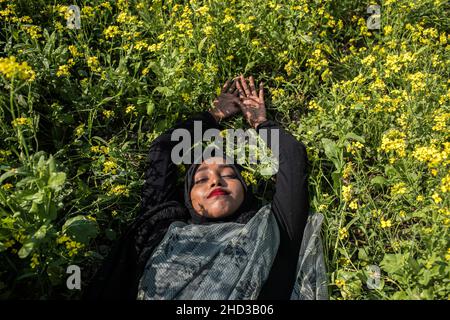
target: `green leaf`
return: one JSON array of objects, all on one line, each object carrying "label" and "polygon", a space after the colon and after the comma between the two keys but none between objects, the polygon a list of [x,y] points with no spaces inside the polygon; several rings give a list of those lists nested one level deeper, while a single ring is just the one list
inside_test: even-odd
[{"label": "green leaf", "polygon": [[424,269],[422,273],[422,275],[418,280],[419,283],[425,286],[427,286],[431,279],[431,274],[430,270]]},{"label": "green leaf", "polygon": [[154,110],[154,106],[155,108],[153,101],[151,100],[149,100],[147,104],[147,115],[150,116],[151,116]]},{"label": "green leaf", "polygon": [[50,155],[50,156],[47,162],[48,162],[49,172],[51,174],[55,172],[56,166],[55,161],[52,155]]},{"label": "green leaf", "polygon": [[23,199],[25,200],[32,201],[38,204],[42,204],[44,199],[45,194],[44,190],[38,190],[40,191],[30,194],[26,194],[24,191],[23,195],[24,193]]},{"label": "green leaf", "polygon": [[395,177],[399,175],[397,170],[391,165],[386,165],[385,168],[385,174],[390,178],[391,178]]},{"label": "green leaf", "polygon": [[200,42],[198,46],[198,53],[201,54],[204,44],[208,38],[209,37],[204,37]]},{"label": "green leaf", "polygon": [[11,169],[0,176],[0,184],[6,179],[17,174],[18,172],[14,171],[16,170]]},{"label": "green leaf", "polygon": [[345,134],[346,141],[347,140],[352,139],[358,141],[362,143],[365,143],[365,139],[362,137],[352,132]]},{"label": "green leaf", "polygon": [[35,240],[33,239],[29,239],[31,240],[26,241],[21,248],[18,253],[18,256],[23,259],[27,257],[33,250],[35,245]]},{"label": "green leaf", "polygon": [[340,150],[338,146],[335,142],[330,139],[324,138],[322,138],[321,141],[323,145],[325,153],[328,159],[332,161],[335,166],[337,172],[340,172],[342,169],[342,163],[340,155]]},{"label": "green leaf", "polygon": [[46,237],[45,236],[47,232],[48,228],[48,225],[43,225],[34,233],[33,238],[37,240],[41,240]]},{"label": "green leaf", "polygon": [[24,178],[17,182],[16,187],[22,187],[26,185],[32,185],[33,183],[37,183],[38,179],[33,176],[29,176],[29,177]]},{"label": "green leaf", "polygon": [[419,272],[421,268],[420,267],[420,266],[416,260],[412,257],[411,256],[408,260],[409,267],[416,272]]},{"label": "green leaf", "polygon": [[48,213],[48,219],[46,220],[53,221],[57,216],[57,209],[55,203],[52,201],[49,206]]},{"label": "green leaf", "polygon": [[359,248],[358,251],[358,259],[361,260],[365,261],[369,261],[369,259],[365,248]]},{"label": "green leaf", "polygon": [[174,93],[175,92],[171,89],[167,87],[161,87],[159,86],[154,89],[152,93],[154,93],[156,91],[160,92],[162,94],[167,97],[169,97],[173,95]]},{"label": "green leaf", "polygon": [[434,297],[434,293],[432,289],[430,288],[428,288],[424,290],[420,293],[420,298],[422,299],[431,300],[435,299]]},{"label": "green leaf", "polygon": [[335,142],[327,138],[322,138],[321,140],[323,145],[326,156],[331,160],[336,159],[338,156],[338,150],[337,146]]},{"label": "green leaf", "polygon": [[98,136],[93,136],[92,139],[100,142],[107,146],[109,145],[107,141],[102,138]]},{"label": "green leaf", "polygon": [[32,205],[31,203],[30,213],[34,214],[38,214],[40,209],[39,205],[40,204],[35,201],[33,201]]},{"label": "green leaf", "polygon": [[74,238],[78,242],[85,243],[83,244],[88,244],[90,239],[96,237],[98,233],[98,228],[97,223],[93,221],[86,218],[85,216],[80,215],[70,219],[66,221],[62,228],[63,232]]},{"label": "green leaf", "polygon": [[377,177],[372,178],[370,182],[373,186],[374,184],[381,185],[385,185],[386,183],[386,179],[384,177],[380,176],[375,176]]},{"label": "green leaf", "polygon": [[39,172],[44,172],[45,166],[45,159],[44,155],[41,155],[38,161],[37,166]]},{"label": "green leaf", "polygon": [[380,264],[381,268],[385,271],[391,274],[393,274],[397,273],[403,269],[408,259],[408,255],[406,254],[385,254],[383,259]]},{"label": "green leaf", "polygon": [[255,61],[251,61],[247,63],[244,70],[244,73],[246,73],[246,71],[250,70],[255,66],[256,62]]},{"label": "green leaf", "polygon": [[66,179],[66,174],[63,172],[60,172],[56,173],[52,173],[48,181],[48,184],[51,188],[56,190],[57,189],[61,187],[64,183]]},{"label": "green leaf", "polygon": [[340,185],[341,179],[341,173],[339,171],[335,171],[330,175],[332,176],[333,184],[333,188],[336,190],[338,190]]},{"label": "green leaf", "polygon": [[391,299],[394,300],[407,300],[409,298],[406,292],[402,291],[398,291],[400,292],[396,292],[392,295]]}]

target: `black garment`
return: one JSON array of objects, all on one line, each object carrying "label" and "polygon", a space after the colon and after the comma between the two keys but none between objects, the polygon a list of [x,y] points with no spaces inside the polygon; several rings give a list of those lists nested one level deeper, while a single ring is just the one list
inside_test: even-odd
[{"label": "black garment", "polygon": [[[202,112],[175,126],[155,139],[151,145],[148,158],[148,168],[145,174],[145,182],[142,190],[141,209],[140,214],[119,240],[83,294],[83,299],[123,299],[136,300],[138,284],[146,263],[156,246],[160,243],[170,224],[175,220],[188,222],[191,216],[184,203],[182,190],[176,191],[177,167],[171,160],[171,149],[179,142],[170,140],[172,131],[178,128],[186,128],[194,137],[194,120],[202,120],[202,131],[212,128],[222,129],[209,112]],[[272,211],[275,215],[280,231],[280,245],[268,278],[259,295],[259,299],[289,299],[294,285],[299,251],[309,208],[307,189],[307,159],[305,146],[273,121],[267,120],[259,125],[257,129],[279,130],[279,170],[276,176],[276,189],[272,203]],[[269,146],[271,145],[269,132]]]},{"label": "black garment", "polygon": [[296,280],[296,270],[300,248],[307,220],[309,209],[308,180],[307,170],[308,162],[306,148],[304,144],[295,139],[291,134],[278,125],[275,121],[267,120],[259,125],[256,130],[265,129],[269,130],[268,137],[268,146],[271,146],[270,136],[271,138],[270,130],[279,130],[279,167],[276,177],[275,192],[272,202],[272,211],[275,216],[280,232],[280,241],[279,248],[267,280],[263,286],[259,295],[258,300],[272,299],[289,300]]}]

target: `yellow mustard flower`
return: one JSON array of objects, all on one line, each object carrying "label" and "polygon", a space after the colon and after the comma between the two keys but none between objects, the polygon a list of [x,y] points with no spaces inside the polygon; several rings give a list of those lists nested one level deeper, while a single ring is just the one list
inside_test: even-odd
[{"label": "yellow mustard flower", "polygon": [[58,69],[57,74],[56,72],[57,77],[68,76],[70,75],[69,68],[70,68],[69,65],[62,65],[58,67]]},{"label": "yellow mustard flower", "polygon": [[84,5],[81,10],[81,16],[84,17],[82,16],[90,17],[94,17],[95,13],[94,15],[94,8],[90,6],[86,5]]},{"label": "yellow mustard flower", "polygon": [[14,127],[21,126],[27,126],[31,127],[32,125],[32,119],[30,118],[20,117],[15,119],[11,122]]},{"label": "yellow mustard flower", "polygon": [[111,39],[115,37],[120,34],[120,31],[118,26],[113,25],[108,27],[103,31],[103,35],[108,39]]},{"label": "yellow mustard flower", "polygon": [[450,261],[450,248],[448,248],[446,253],[445,258],[446,261]]},{"label": "yellow mustard flower", "polygon": [[38,257],[39,259],[39,255],[35,253],[36,254],[32,254],[34,255],[32,256],[30,265],[32,269],[35,269],[40,263]]},{"label": "yellow mustard flower", "polygon": [[280,100],[284,95],[285,97],[285,90],[281,88],[275,88],[277,89],[272,89],[271,92],[273,100],[276,101]]},{"label": "yellow mustard flower", "polygon": [[82,136],[85,132],[85,125],[83,124],[78,125],[75,129],[75,134],[78,138]]},{"label": "yellow mustard flower", "polygon": [[130,104],[131,105],[128,105],[125,112],[127,113],[125,114],[128,114],[136,110],[136,107],[134,105]]},{"label": "yellow mustard flower", "polygon": [[16,243],[14,239],[10,239],[10,240],[5,241],[3,244],[5,248],[9,248],[11,247]]},{"label": "yellow mustard flower", "polygon": [[442,178],[441,182],[441,186],[440,187],[442,192],[445,193],[449,192],[450,190],[450,174],[447,174],[446,176]]},{"label": "yellow mustard flower", "polygon": [[386,133],[382,136],[382,142],[380,148],[379,146],[379,150],[382,150],[388,153],[392,152],[396,153],[399,157],[404,157],[406,154],[406,142],[405,140],[406,134],[396,129],[392,129]]},{"label": "yellow mustard flower", "polygon": [[353,141],[349,144],[348,144],[346,148],[347,152],[351,152],[354,155],[356,155],[357,151],[363,148],[364,146],[363,144],[358,141]]},{"label": "yellow mustard flower", "polygon": [[103,163],[103,172],[106,174],[111,172],[112,174],[116,174],[117,172],[117,165],[114,161],[110,160],[108,160]]},{"label": "yellow mustard flower", "polygon": [[434,119],[435,124],[432,128],[432,130],[437,131],[444,132],[448,132],[448,127],[447,123],[449,119],[450,121],[450,113],[446,112],[444,112],[440,109],[438,109],[438,110],[434,112]]},{"label": "yellow mustard flower", "polygon": [[108,119],[113,117],[115,114],[116,113],[112,110],[103,110],[102,114]]},{"label": "yellow mustard flower", "polygon": [[391,34],[393,29],[392,27],[393,26],[387,25],[383,27],[384,35],[386,35],[386,36]]},{"label": "yellow mustard flower", "polygon": [[358,209],[358,203],[356,199],[352,201],[349,205],[350,208],[354,210]]},{"label": "yellow mustard flower", "polygon": [[22,25],[21,28],[23,30],[29,34],[32,39],[38,39],[42,37],[41,31],[41,27],[32,25],[26,26],[27,25]]},{"label": "yellow mustard flower", "polygon": [[384,218],[381,218],[380,221],[381,228],[388,228],[392,226],[392,221],[389,219],[385,220]]},{"label": "yellow mustard flower", "polygon": [[342,195],[345,202],[346,202],[350,201],[352,193],[352,187],[351,185],[345,186],[345,184],[342,188]]},{"label": "yellow mustard flower", "polygon": [[391,189],[391,196],[403,195],[403,194],[407,193],[408,190],[405,183],[404,182],[401,182],[394,184]]},{"label": "yellow mustard flower", "polygon": [[241,174],[243,178],[247,185],[256,185],[257,183],[257,182],[253,174],[250,172],[246,170],[245,170],[241,172]]},{"label": "yellow mustard flower", "polygon": [[432,198],[437,205],[439,203],[442,202],[442,198],[440,196],[437,192],[434,192],[432,196]]},{"label": "yellow mustard flower", "polygon": [[32,81],[35,79],[35,73],[26,61],[21,63],[17,62],[15,56],[11,56],[6,58],[0,58],[0,73],[5,75],[5,77],[10,79],[13,77],[17,77],[23,80],[27,80]]},{"label": "yellow mustard flower", "polygon": [[71,241],[71,238],[64,234],[60,236],[56,239],[56,241],[58,244],[62,244],[68,241]]},{"label": "yellow mustard flower", "polygon": [[127,197],[129,196],[129,189],[124,185],[117,185],[113,187],[108,191],[108,195],[116,195],[118,196],[123,195]]},{"label": "yellow mustard flower", "polygon": [[91,56],[87,58],[87,64],[89,68],[90,68],[92,72],[100,72],[101,68],[100,69],[98,58],[95,56]]},{"label": "yellow mustard flower", "polygon": [[6,183],[2,185],[2,187],[4,190],[8,190],[12,188],[14,186],[10,183]]},{"label": "yellow mustard flower", "polygon": [[336,279],[335,281],[335,285],[340,288],[343,288],[344,287],[346,283],[344,279]]},{"label": "yellow mustard flower", "polygon": [[345,227],[343,227],[339,229],[338,234],[339,239],[343,240],[347,238],[348,238],[349,234],[347,228]]}]

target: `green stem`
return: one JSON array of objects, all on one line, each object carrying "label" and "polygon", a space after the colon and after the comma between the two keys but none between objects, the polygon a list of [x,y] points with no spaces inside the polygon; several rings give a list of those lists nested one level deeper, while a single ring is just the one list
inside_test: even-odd
[{"label": "green stem", "polygon": [[16,118],[14,111],[13,101],[14,85],[14,74],[12,78],[11,78],[10,95],[10,110],[13,120],[13,122]]},{"label": "green stem", "polygon": [[[19,145],[25,152],[26,156],[26,160],[24,161],[21,159],[24,164],[28,167],[30,156],[29,158],[29,153],[27,145],[21,128],[20,125],[16,125],[18,139],[19,141]],[[10,97],[10,111],[12,115],[13,121],[17,118],[16,117],[14,110],[14,99],[13,101],[14,93],[14,75],[11,80]],[[19,117],[20,110],[18,110],[18,115]]]}]

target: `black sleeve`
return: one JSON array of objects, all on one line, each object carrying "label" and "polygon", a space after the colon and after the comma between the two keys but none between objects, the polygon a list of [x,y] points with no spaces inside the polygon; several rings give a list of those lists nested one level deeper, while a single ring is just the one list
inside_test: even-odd
[{"label": "black sleeve", "polygon": [[309,210],[308,183],[307,168],[308,162],[306,150],[304,144],[297,140],[289,133],[279,126],[275,121],[268,120],[257,126],[257,131],[264,129],[268,130],[268,139],[267,143],[270,148],[272,144],[270,130],[278,130],[279,134],[279,168],[276,174],[275,193],[272,202],[272,211],[277,221],[280,232],[280,245],[268,279],[265,284],[260,295],[259,299],[289,299],[292,291],[295,278],[296,266],[304,230],[307,220]]},{"label": "black sleeve", "polygon": [[180,121],[173,127],[162,134],[151,143],[147,159],[145,177],[145,181],[142,188],[141,203],[141,212],[148,210],[156,205],[167,201],[176,200],[177,194],[176,186],[177,180],[177,165],[172,162],[171,157],[172,149],[179,141],[171,141],[171,135],[174,130],[183,128],[188,130],[194,139],[194,121],[202,121],[202,136],[205,130],[212,128],[221,129],[212,115],[206,111],[196,114],[185,121]]}]

